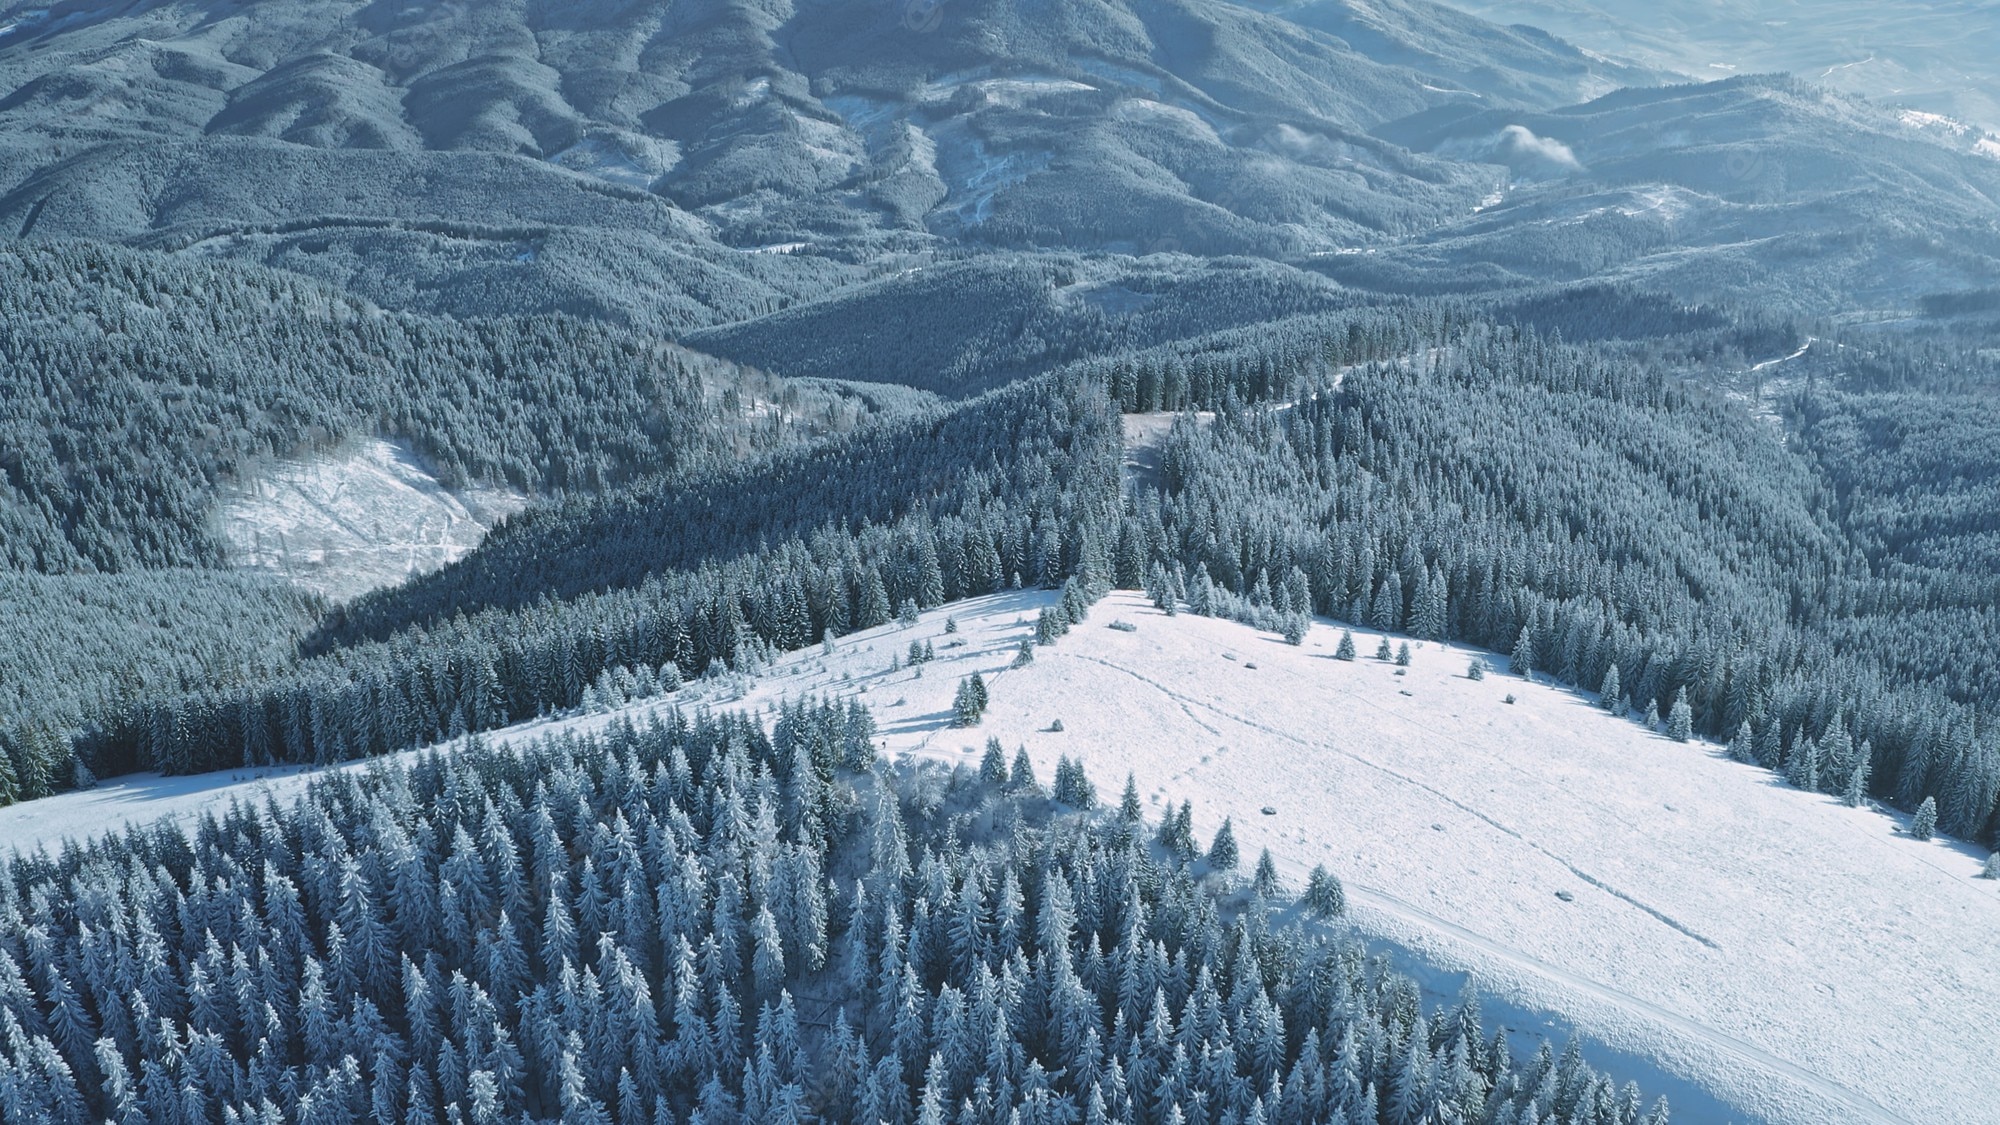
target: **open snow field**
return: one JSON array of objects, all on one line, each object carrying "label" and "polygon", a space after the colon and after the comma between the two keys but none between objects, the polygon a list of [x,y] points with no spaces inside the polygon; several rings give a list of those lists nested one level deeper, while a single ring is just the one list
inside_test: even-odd
[{"label": "open snow field", "polygon": [[[1469,972],[1497,1020],[1515,1029],[1585,1037],[1592,1062],[1670,1098],[1679,1121],[2000,1122],[1992,1065],[2000,1045],[2000,884],[1976,879],[1984,853],[1947,841],[1915,843],[1891,816],[1796,791],[1704,744],[1677,744],[1597,710],[1578,694],[1506,675],[1504,658],[1484,682],[1465,679],[1469,650],[1421,647],[1406,674],[1371,658],[1376,635],[1357,631],[1361,661],[1333,660],[1340,629],[1322,621],[1299,648],[1233,622],[1158,613],[1137,594],[1116,593],[1026,669],[1007,668],[1049,594],[1028,591],[982,599],[785,657],[757,677],[725,677],[688,686],[673,703],[762,708],[801,694],[859,694],[876,711],[884,751],[975,765],[986,737],[1028,747],[1045,784],[1060,753],[1080,758],[1108,802],[1131,770],[1154,811],[1190,798],[1201,840],[1232,816],[1247,866],[1267,846],[1294,887],[1319,862],[1346,881],[1359,933],[1408,957],[1404,967],[1448,997]],[[0,846],[31,848],[159,813],[187,817],[246,795],[288,797],[313,775],[269,770],[262,778],[127,779],[95,790],[0,809]],[[951,699],[961,677],[979,670],[993,701],[981,728],[950,729]],[[591,715],[529,723],[499,735],[506,742],[601,726],[616,716]],[[935,663],[890,671],[913,638],[935,645]],[[670,703],[654,699],[625,709],[642,714]]]}]

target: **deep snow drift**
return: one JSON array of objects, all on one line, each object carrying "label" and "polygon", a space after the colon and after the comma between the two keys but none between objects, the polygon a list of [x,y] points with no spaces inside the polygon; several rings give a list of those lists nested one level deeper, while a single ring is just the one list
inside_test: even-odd
[{"label": "deep snow drift", "polygon": [[[2000,922],[2000,884],[1977,879],[1983,852],[1946,841],[1919,843],[1901,834],[1898,818],[1797,791],[1705,744],[1677,744],[1598,710],[1576,693],[1510,676],[1501,657],[1483,682],[1466,679],[1470,650],[1424,645],[1406,672],[1371,658],[1377,635],[1357,631],[1360,661],[1333,660],[1340,628],[1321,621],[1300,648],[1230,621],[1160,614],[1136,594],[1116,593],[1027,668],[1008,668],[1049,595],[1036,591],[980,599],[785,657],[755,677],[724,676],[624,709],[631,716],[672,705],[765,707],[802,694],[859,694],[877,713],[883,749],[974,765],[987,736],[1027,747],[1045,783],[1061,753],[1080,758],[1108,802],[1132,771],[1154,810],[1191,798],[1202,842],[1230,815],[1248,866],[1268,846],[1295,888],[1315,862],[1345,879],[1360,932],[1409,956],[1405,968],[1447,994],[1468,971],[1489,998],[1489,1015],[1514,1028],[1586,1036],[1593,1062],[1674,1102],[1677,1120],[2000,1122],[1989,1071],[2000,1042],[2000,963],[1990,953]],[[236,797],[294,793],[312,775],[286,770],[258,779],[140,779],[0,810],[0,846],[34,847],[156,813],[192,815]],[[978,729],[950,728],[952,694],[973,670],[988,678],[992,706]],[[617,714],[564,717],[520,726],[497,737],[511,742],[613,722]],[[918,670],[900,664],[912,639],[932,644],[937,659]]]}]

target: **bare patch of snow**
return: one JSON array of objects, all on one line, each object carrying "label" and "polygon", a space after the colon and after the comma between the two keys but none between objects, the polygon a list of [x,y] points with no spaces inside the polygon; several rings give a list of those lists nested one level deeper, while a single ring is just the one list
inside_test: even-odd
[{"label": "bare patch of snow", "polygon": [[524,496],[491,489],[447,490],[412,451],[397,442],[376,439],[347,454],[279,464],[246,480],[220,507],[220,531],[232,563],[240,568],[271,573],[340,602],[446,565],[475,548],[495,522],[525,505]]},{"label": "bare patch of snow", "polygon": [[[1218,146],[1223,143],[1211,123],[1193,110],[1148,99],[1130,98],[1119,103],[1115,111],[1116,116],[1125,120],[1137,120],[1147,118],[1165,121],[1199,139]],[[1286,130],[1290,126],[1280,126]]]},{"label": "bare patch of snow", "polygon": [[954,197],[945,209],[956,214],[967,226],[978,226],[990,219],[996,197],[1005,189],[1023,183],[1033,174],[1048,168],[1053,155],[1045,151],[1019,151],[995,154],[981,139],[973,138],[969,144],[955,148],[941,169],[954,173],[947,181]]},{"label": "bare patch of snow", "polygon": [[611,182],[648,190],[680,161],[677,143],[636,135],[604,133],[591,135],[548,158],[551,163],[575,172]]}]

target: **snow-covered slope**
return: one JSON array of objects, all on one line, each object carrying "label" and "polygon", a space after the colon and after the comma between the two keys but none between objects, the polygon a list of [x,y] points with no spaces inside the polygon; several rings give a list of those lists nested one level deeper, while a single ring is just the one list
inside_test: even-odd
[{"label": "snow-covered slope", "polygon": [[477,546],[495,521],[522,508],[526,498],[496,489],[448,490],[407,446],[376,438],[346,454],[282,463],[245,485],[224,504],[218,520],[233,563],[239,567],[271,573],[339,602],[450,564]]},{"label": "snow-covered slope", "polygon": [[[1027,747],[1045,780],[1061,753],[1080,758],[1108,800],[1132,771],[1155,810],[1189,798],[1203,839],[1230,815],[1247,858],[1268,846],[1293,884],[1320,862],[1347,881],[1356,926],[1446,993],[1469,972],[1508,1026],[1567,1034],[1570,1016],[1600,1065],[1674,1101],[1677,1120],[2000,1122],[1988,1069],[2000,1042],[2000,962],[1989,955],[2000,921],[2000,885],[1976,879],[1983,856],[1968,846],[1908,839],[1894,817],[1793,790],[1705,745],[1674,743],[1595,709],[1580,695],[1504,674],[1467,680],[1468,650],[1422,646],[1407,672],[1367,658],[1376,638],[1358,633],[1362,661],[1333,660],[1339,628],[1322,622],[1299,648],[1232,622],[1160,614],[1135,594],[1112,594],[1085,623],[1022,669],[1008,668],[1048,595],[1036,591],[985,598],[783,658],[760,674],[691,684],[674,703],[762,708],[802,694],[858,694],[876,710],[884,749],[973,765],[987,736]],[[242,794],[293,792],[308,775],[289,773],[257,780],[145,779],[0,810],[0,844],[29,847],[157,812],[185,815]],[[950,702],[961,677],[980,670],[993,702],[981,728],[951,729]],[[510,741],[599,726],[620,716],[593,714],[526,724],[500,736]],[[935,663],[892,670],[914,638],[936,648]],[[656,699],[625,709],[634,716],[669,704]]]}]

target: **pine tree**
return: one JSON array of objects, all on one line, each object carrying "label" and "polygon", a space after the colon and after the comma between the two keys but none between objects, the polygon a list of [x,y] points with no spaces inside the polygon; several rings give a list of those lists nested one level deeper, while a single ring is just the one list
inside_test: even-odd
[{"label": "pine tree", "polygon": [[1643,720],[1643,725],[1648,729],[1656,732],[1661,729],[1662,723],[1658,707],[1657,700],[1651,700],[1648,704]]},{"label": "pine tree", "polygon": [[1274,898],[1282,888],[1272,855],[1267,848],[1261,851],[1252,882],[1257,895],[1267,898]]},{"label": "pine tree", "polygon": [[1385,634],[1381,639],[1375,654],[1375,659],[1384,662],[1391,662],[1394,658],[1394,652],[1391,641]]},{"label": "pine tree", "polygon": [[1207,858],[1211,870],[1227,872],[1235,869],[1240,859],[1238,846],[1235,840],[1231,820],[1226,818],[1213,839]]},{"label": "pine tree", "polygon": [[1909,833],[1915,840],[1928,841],[1932,839],[1936,831],[1938,815],[1937,803],[1934,797],[1927,796],[1919,807],[1912,821]]},{"label": "pine tree", "polygon": [[1347,908],[1345,892],[1341,882],[1321,865],[1317,865],[1310,874],[1303,902],[1307,909],[1320,918],[1330,920],[1344,916]]},{"label": "pine tree", "polygon": [[1412,662],[1412,649],[1406,640],[1400,644],[1395,657],[1395,664],[1400,667],[1409,667]]},{"label": "pine tree", "polygon": [[1989,854],[1983,866],[1982,877],[1989,880],[2000,880],[2000,850]]},{"label": "pine tree", "polygon": [[1667,736],[1677,742],[1688,742],[1693,736],[1693,719],[1691,706],[1686,687],[1678,689],[1667,724]]},{"label": "pine tree", "polygon": [[1753,761],[1754,752],[1754,737],[1750,721],[1744,720],[1728,745],[1728,755],[1735,761],[1747,763]]},{"label": "pine tree", "polygon": [[1009,776],[1007,758],[1003,747],[998,737],[988,737],[979,772],[980,779],[987,784],[1005,787]]},{"label": "pine tree", "polygon": [[1344,661],[1352,661],[1356,659],[1357,653],[1353,635],[1350,630],[1343,630],[1339,644],[1336,651],[1336,659]]},{"label": "pine tree", "polygon": [[1034,663],[1034,644],[1030,641],[1025,639],[1020,642],[1010,668],[1017,669],[1026,667]]},{"label": "pine tree", "polygon": [[1522,628],[1511,655],[1513,671],[1525,678],[1533,680],[1538,659],[1532,624]]},{"label": "pine tree", "polygon": [[1623,695],[1618,664],[1614,661],[1608,665],[1599,690],[1601,707],[1608,711],[1616,712]]},{"label": "pine tree", "polygon": [[1011,790],[1021,793],[1039,793],[1040,789],[1027,748],[1023,745],[1018,748],[1014,758],[1008,784]]},{"label": "pine tree", "polygon": [[1851,770],[1842,796],[1843,804],[1851,808],[1860,808],[1866,799],[1868,781],[1871,765],[1868,755],[1863,755],[1856,761]]}]

